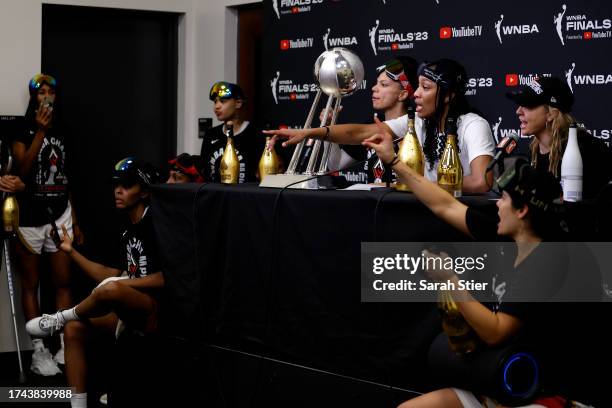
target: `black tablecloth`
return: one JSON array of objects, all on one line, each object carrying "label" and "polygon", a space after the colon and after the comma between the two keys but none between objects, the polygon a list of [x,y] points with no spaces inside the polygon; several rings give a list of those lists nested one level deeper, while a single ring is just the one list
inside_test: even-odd
[{"label": "black tablecloth", "polygon": [[[388,381],[407,376],[407,366],[417,376],[424,363],[427,348],[439,329],[437,311],[432,304],[392,304],[360,303],[360,259],[361,241],[462,241],[467,238],[438,219],[411,194],[382,189],[371,191],[311,191],[266,189],[251,185],[234,185],[207,184],[162,186],[154,191],[153,215],[162,244],[171,320],[165,322],[169,332],[217,344],[230,345],[321,368],[329,369],[378,381]],[[473,196],[461,200],[484,211],[497,211],[490,198]]]}]

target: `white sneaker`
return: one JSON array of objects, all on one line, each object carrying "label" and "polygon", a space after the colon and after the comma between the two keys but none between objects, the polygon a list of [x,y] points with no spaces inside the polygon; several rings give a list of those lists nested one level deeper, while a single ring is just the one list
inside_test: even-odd
[{"label": "white sneaker", "polygon": [[47,348],[43,348],[38,350],[35,350],[32,356],[32,363],[30,368],[33,373],[43,376],[53,376],[62,372],[54,361],[51,354]]},{"label": "white sneaker", "polygon": [[108,397],[106,393],[101,395],[99,400],[102,405],[108,405]]},{"label": "white sneaker", "polygon": [[61,347],[57,352],[53,358],[54,361],[58,364],[65,365],[64,352],[64,347]]},{"label": "white sneaker", "polygon": [[62,314],[59,311],[54,314],[50,315],[44,314],[40,317],[32,319],[26,323],[26,331],[31,335],[35,337],[46,337],[53,334],[53,333],[61,330],[65,324],[65,320]]}]

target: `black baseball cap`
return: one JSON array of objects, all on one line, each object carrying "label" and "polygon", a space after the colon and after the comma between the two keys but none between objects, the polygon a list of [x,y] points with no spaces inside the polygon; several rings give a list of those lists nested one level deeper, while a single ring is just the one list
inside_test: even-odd
[{"label": "black baseball cap", "polygon": [[529,162],[519,157],[496,181],[496,185],[498,192],[505,191],[510,195],[515,203],[519,205],[527,205],[530,209],[545,212],[554,212],[558,210],[559,206],[559,201],[562,191],[559,181],[549,172],[537,169],[531,166]]},{"label": "black baseball cap", "polygon": [[556,77],[541,77],[533,80],[528,84],[522,86],[516,91],[507,93],[506,96],[520,106],[530,108],[534,108],[541,105],[548,105],[556,108],[564,112],[570,112],[574,101],[574,97],[568,85],[563,81]]}]

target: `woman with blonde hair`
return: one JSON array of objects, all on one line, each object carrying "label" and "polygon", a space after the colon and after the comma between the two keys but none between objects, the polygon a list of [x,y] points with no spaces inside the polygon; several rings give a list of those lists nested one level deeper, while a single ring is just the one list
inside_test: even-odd
[{"label": "woman with blonde hair", "polygon": [[[552,173],[558,180],[561,176],[561,163],[567,142],[570,124],[577,122],[571,113],[574,97],[566,83],[555,77],[541,77],[522,87],[516,92],[508,93],[507,97],[518,105],[516,113],[520,121],[521,135],[525,137],[534,136],[530,144],[531,162],[534,167]],[[593,198],[612,178],[612,170],[607,166],[601,165],[612,161],[612,151],[600,140],[592,136],[584,128],[579,128],[578,141],[584,167],[583,180],[583,198]]]}]

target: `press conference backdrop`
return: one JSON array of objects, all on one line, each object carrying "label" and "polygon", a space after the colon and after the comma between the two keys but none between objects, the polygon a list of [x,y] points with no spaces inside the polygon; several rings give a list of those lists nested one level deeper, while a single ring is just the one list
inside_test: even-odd
[{"label": "press conference backdrop", "polygon": [[467,0],[462,1],[446,0],[265,0],[266,29],[261,87],[264,102],[265,122],[292,127],[302,127],[316,92],[312,66],[320,53],[337,46],[349,48],[361,57],[367,74],[361,90],[345,99],[339,122],[364,122],[372,119],[371,88],[376,79],[375,68],[397,55],[408,55],[420,61],[430,61],[444,57],[458,60],[467,68],[469,79],[467,94],[472,105],[483,113],[489,122],[496,140],[513,131],[519,132],[519,123],[515,114],[516,106],[503,95],[537,76],[557,76],[567,81],[576,98],[574,113],[596,137],[601,138],[609,145],[612,126],[610,103],[612,94],[612,2],[576,0],[521,0],[507,1]]}]

